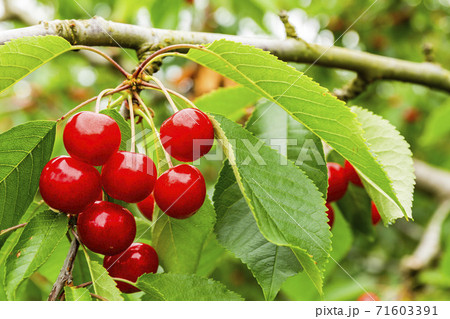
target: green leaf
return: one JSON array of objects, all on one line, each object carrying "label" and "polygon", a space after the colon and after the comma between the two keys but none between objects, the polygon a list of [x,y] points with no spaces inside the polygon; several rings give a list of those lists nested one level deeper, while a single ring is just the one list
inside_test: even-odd
[{"label": "green leaf", "polygon": [[421,145],[426,146],[430,146],[435,144],[441,141],[445,137],[449,135],[450,131],[450,127],[448,124],[450,121],[450,98],[445,103],[431,112],[431,113],[426,120],[423,134],[420,139]]},{"label": "green leaf", "polygon": [[[325,279],[326,283],[324,287],[324,293],[326,300],[330,299],[326,297],[329,290],[329,281],[333,280],[333,275],[342,275],[350,281],[353,279],[338,266],[341,261],[349,252],[352,246],[353,240],[352,229],[343,217],[341,212],[340,212],[333,203],[335,215],[335,221],[332,229],[333,239],[330,261],[326,266]],[[305,273],[301,273],[293,277],[288,278],[282,286],[282,291],[289,299],[294,300],[308,301],[319,300],[320,297],[312,283],[307,281]]]},{"label": "green leaf", "polygon": [[256,220],[259,229],[266,239],[277,246],[286,246],[292,248],[303,267],[314,282],[319,291],[321,291],[321,273],[329,255],[331,244],[329,229],[325,212],[324,200],[314,184],[302,171],[291,162],[286,160],[277,152],[267,146],[260,140],[239,125],[219,115],[215,115],[213,120],[218,140],[229,160],[241,191]]},{"label": "green leaf", "polygon": [[145,274],[139,278],[136,284],[138,288],[146,293],[141,300],[175,301],[239,301],[243,299],[237,294],[229,290],[222,284],[211,279],[205,278],[194,275],[180,274],[165,273],[161,274]]},{"label": "green leaf", "polygon": [[206,197],[204,204],[192,217],[182,220],[171,218],[164,214],[158,218],[154,225],[153,232],[153,246],[157,252],[162,266],[166,272],[187,273],[195,273],[197,269],[201,253],[206,240],[211,232],[215,222],[215,213],[212,205],[208,197]]},{"label": "green leaf", "polygon": [[226,162],[220,174],[219,180],[216,185],[214,196],[214,202],[217,215],[217,221],[215,229],[219,243],[231,252],[245,263],[251,271],[263,290],[264,295],[266,300],[273,300],[276,296],[282,284],[287,278],[296,274],[302,269],[295,255],[289,247],[278,246],[270,242],[263,236],[259,230],[254,217],[240,190],[233,173],[231,166]]},{"label": "green leaf", "polygon": [[[351,108],[357,115],[360,122],[365,132],[364,137],[366,138],[371,150],[376,154],[378,160],[383,166],[392,182],[392,186],[402,206],[407,217],[412,218],[412,204],[415,179],[413,164],[412,155],[409,145],[396,129],[386,120],[365,109],[356,106]],[[389,200],[376,188],[365,180],[365,176],[362,174],[364,187],[376,205],[385,225],[396,220],[395,219],[403,217],[403,212],[393,202]]]},{"label": "green leaf", "polygon": [[186,57],[217,72],[254,91],[285,110],[295,119],[300,122],[353,164],[359,171],[363,172],[370,184],[377,188],[383,195],[390,199],[404,211],[408,208],[403,207],[391,186],[391,182],[380,164],[375,158],[369,149],[363,137],[363,132],[353,112],[341,101],[332,96],[325,88],[321,87],[306,76],[269,53],[259,49],[225,40],[219,40],[207,46],[201,50],[190,50]]},{"label": "green leaf", "polygon": [[130,150],[131,130],[130,124],[123,118],[117,110],[113,109],[105,109],[100,112],[101,113],[107,115],[114,119],[118,125],[120,129],[121,133],[121,144],[119,150],[125,151]]},{"label": "green leaf", "polygon": [[236,86],[234,87],[220,88],[207,94],[202,95],[193,102],[200,109],[205,112],[209,112],[225,116],[234,121],[241,119],[245,114],[245,108],[254,104],[261,98],[260,95],[249,89],[241,86]]},{"label": "green leaf", "polygon": [[92,299],[87,288],[76,288],[68,286],[67,286],[65,287],[64,288],[66,301],[92,301]]},{"label": "green leaf", "polygon": [[[15,127],[0,135],[0,229],[5,229],[17,225],[33,200],[38,187],[40,175],[43,168],[50,158],[54,144],[56,123],[49,121],[33,121]],[[0,237],[0,246],[6,239],[7,235]]]},{"label": "green leaf", "polygon": [[43,65],[61,54],[71,50],[71,46],[69,42],[60,37],[54,36],[46,36],[42,37],[23,37],[12,41],[0,46],[0,93]]},{"label": "green leaf", "polygon": [[179,14],[182,6],[182,0],[165,0],[163,1],[155,1],[149,11],[151,12],[151,18],[153,25],[153,27],[165,29],[176,29],[179,19]]},{"label": "green leaf", "polygon": [[248,130],[268,145],[277,150],[302,169],[306,174],[315,184],[325,197],[327,192],[327,169],[321,140],[303,125],[294,119],[282,109],[277,107],[273,107],[271,102],[267,101],[258,105],[247,123]]},{"label": "green leaf", "polygon": [[6,263],[6,272],[5,285],[8,299],[13,300],[15,297],[15,293],[20,283],[29,277],[42,266],[51,255],[60,241],[64,238],[66,233],[68,220],[66,216],[62,214],[58,214],[49,210],[39,214],[30,221],[25,227],[17,243],[11,253],[8,257]]},{"label": "green leaf", "polygon": [[88,263],[94,290],[96,294],[100,296],[105,298],[110,301],[123,301],[120,291],[116,286],[117,286],[116,282],[110,277],[106,269],[101,265],[97,262],[91,259],[88,254],[86,250],[84,250],[86,259]]},{"label": "green leaf", "polygon": [[206,241],[200,256],[199,264],[198,265],[196,274],[200,276],[209,277],[219,264],[222,258],[226,254],[225,250],[218,242],[216,237],[214,233],[211,233],[209,237]]},{"label": "green leaf", "polygon": [[152,233],[151,229],[152,223],[143,218],[135,218],[136,222],[136,231],[135,242],[145,243],[149,245],[152,245]]}]

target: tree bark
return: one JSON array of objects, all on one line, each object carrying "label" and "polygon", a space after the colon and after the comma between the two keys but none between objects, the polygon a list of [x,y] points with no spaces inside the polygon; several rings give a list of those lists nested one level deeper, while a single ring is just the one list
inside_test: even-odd
[{"label": "tree bark", "polygon": [[212,33],[177,31],[141,27],[109,21],[98,17],[88,20],[56,20],[29,27],[0,32],[0,45],[13,39],[28,36],[58,35],[64,38],[73,44],[92,46],[110,46],[142,50],[143,48],[154,49],[173,44],[205,44],[221,39],[226,39],[254,46],[271,52],[282,60],[301,63],[306,63],[348,70],[356,72],[370,82],[378,79],[393,80],[419,84],[432,88],[450,92],[450,72],[437,64],[426,62],[412,62],[334,46],[328,47],[316,44],[309,44],[300,39],[278,39],[259,37],[245,37]]}]

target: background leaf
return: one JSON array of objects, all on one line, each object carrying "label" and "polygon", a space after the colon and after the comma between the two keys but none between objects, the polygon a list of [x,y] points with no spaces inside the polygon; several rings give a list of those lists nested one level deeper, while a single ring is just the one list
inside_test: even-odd
[{"label": "background leaf", "polygon": [[[364,136],[378,160],[382,165],[392,181],[392,186],[408,217],[412,219],[412,203],[415,180],[412,156],[409,145],[392,124],[380,117],[365,109],[358,107],[352,107],[352,109],[357,115],[365,132]],[[387,199],[376,189],[362,178],[362,181],[367,192],[375,203],[382,218],[385,224],[392,222],[396,219],[403,217],[402,211],[391,201]]]},{"label": "background leaf", "polygon": [[165,274],[145,274],[139,278],[136,285],[147,294],[143,296],[142,300],[177,301],[238,301],[243,299],[239,295],[226,289],[224,285],[209,279],[193,275],[163,273]]},{"label": "background leaf", "polygon": [[429,116],[426,120],[423,134],[420,138],[420,143],[424,146],[429,146],[441,142],[443,138],[448,137],[450,131],[450,127],[448,124],[450,121],[450,99],[448,99],[441,106],[433,110]]},{"label": "background leaf", "polygon": [[164,214],[161,215],[155,223],[153,230],[153,246],[157,252],[160,259],[160,263],[166,272],[187,273],[195,273],[197,269],[201,253],[206,240],[211,232],[215,222],[215,212],[210,200],[206,197],[204,204],[192,217],[182,220],[171,218]]},{"label": "background leaf", "polygon": [[66,216],[62,214],[58,214],[49,210],[41,213],[32,219],[25,227],[17,243],[6,261],[6,273],[5,284],[8,297],[12,301],[15,297],[15,293],[17,288],[22,281],[29,277],[45,263],[61,240],[65,238],[68,220]]},{"label": "background leaf", "polygon": [[[320,274],[327,260],[331,242],[323,198],[312,181],[297,167],[289,161],[285,162],[280,154],[267,146],[250,133],[239,125],[219,115],[215,115],[213,121],[219,141],[223,147],[232,167],[242,193],[253,213],[261,233],[273,244],[291,247],[304,268],[320,290],[322,285]],[[261,147],[257,151],[249,150],[249,145]]]},{"label": "background leaf", "polygon": [[17,39],[0,46],[0,93],[20,80],[44,64],[63,53],[71,50],[71,44],[61,37],[53,36],[46,36],[44,37],[25,37]]},{"label": "background leaf", "polygon": [[[0,195],[0,229],[5,229],[17,225],[31,203],[34,197],[38,187],[40,175],[43,168],[50,158],[54,144],[56,123],[49,121],[33,121],[15,127],[4,133],[0,134]],[[1,246],[7,236],[2,236],[0,239],[0,246]]]},{"label": "background leaf", "polygon": [[379,190],[381,194],[389,198],[401,208],[401,205],[392,188],[390,181],[385,172],[370,151],[363,137],[363,132],[355,116],[343,102],[330,95],[326,89],[320,86],[302,73],[293,68],[269,53],[263,50],[225,40],[220,40],[212,43],[204,50],[190,50],[187,56],[194,61],[214,70],[238,83],[255,91],[270,101],[286,110],[291,116],[302,123],[365,174],[368,180]]},{"label": "background leaf", "polygon": [[238,120],[245,115],[245,108],[254,104],[261,98],[261,96],[248,88],[241,86],[236,86],[234,87],[220,88],[207,94],[205,94],[196,99],[194,103],[198,108],[205,112],[220,114],[234,121]]}]

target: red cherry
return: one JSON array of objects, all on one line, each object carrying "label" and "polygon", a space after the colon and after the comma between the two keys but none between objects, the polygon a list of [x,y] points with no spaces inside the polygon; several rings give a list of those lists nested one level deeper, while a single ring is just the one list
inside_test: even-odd
[{"label": "red cherry", "polygon": [[106,255],[114,255],[124,251],[132,244],[136,234],[136,225],[134,217],[128,210],[114,203],[103,201],[97,201],[78,215],[77,226],[78,234],[82,243],[88,248],[94,252]]},{"label": "red cherry", "polygon": [[152,221],[155,203],[153,193],[152,193],[145,199],[137,204],[137,206],[139,210],[145,217],[151,221]]},{"label": "red cherry", "polygon": [[357,300],[358,301],[380,301],[380,299],[375,293],[369,292],[365,292],[367,293],[363,293]]},{"label": "red cherry", "polygon": [[381,217],[376,206],[374,202],[372,200],[371,204],[371,208],[372,224],[374,225],[378,224],[381,219]]},{"label": "red cherry", "polygon": [[[142,275],[146,273],[156,273],[158,266],[158,256],[155,250],[149,245],[142,243],[134,243],[122,253],[112,256],[107,256],[104,258],[103,265],[109,273],[111,277],[120,278],[135,282]],[[117,287],[124,293],[133,293],[139,291],[139,289],[126,283],[117,281]]]},{"label": "red cherry", "polygon": [[200,171],[194,166],[186,164],[181,164],[169,169],[160,176],[156,182],[154,194],[155,200],[160,209],[169,216],[178,219],[184,219],[190,217],[202,206],[206,195],[206,188],[205,181]]},{"label": "red cherry", "polygon": [[344,170],[345,174],[348,180],[349,181],[353,183],[355,185],[360,187],[364,187],[360,178],[358,174],[351,163],[346,160],[345,159]]},{"label": "red cherry", "polygon": [[162,143],[167,152],[176,159],[183,162],[191,162],[201,157],[209,152],[214,142],[214,131],[213,126],[207,115],[198,109],[190,108],[178,111],[166,120],[161,126],[160,130]]},{"label": "red cherry", "polygon": [[73,214],[77,214],[95,201],[101,191],[101,184],[100,175],[95,168],[83,162],[79,161],[67,156],[60,156],[49,161],[45,166],[41,174],[39,185],[41,195],[45,202],[51,207],[66,213]]},{"label": "red cherry", "polygon": [[415,108],[407,108],[403,113],[403,117],[404,121],[411,124],[416,122],[420,119],[421,115],[421,114],[419,110]]},{"label": "red cherry", "polygon": [[334,210],[331,205],[330,203],[327,203],[325,204],[328,209],[326,212],[329,220],[328,221],[328,225],[330,226],[330,230],[333,226],[335,217]]},{"label": "red cherry", "polygon": [[113,198],[130,203],[136,203],[142,201],[153,191],[157,176],[157,172],[156,167],[151,158],[143,154],[137,153],[120,151],[110,157],[102,169],[102,184],[105,191]]},{"label": "red cherry", "polygon": [[348,186],[348,181],[343,167],[337,163],[329,162],[331,163],[327,163],[328,177],[328,183],[327,202],[331,202],[336,201],[340,199],[344,196]]},{"label": "red cherry", "polygon": [[121,141],[121,133],[118,124],[109,116],[86,111],[78,113],[71,118],[66,125],[63,135],[63,139],[65,147],[70,156],[76,159],[87,163],[94,166],[99,166],[104,164],[109,158],[112,155],[118,151]]}]

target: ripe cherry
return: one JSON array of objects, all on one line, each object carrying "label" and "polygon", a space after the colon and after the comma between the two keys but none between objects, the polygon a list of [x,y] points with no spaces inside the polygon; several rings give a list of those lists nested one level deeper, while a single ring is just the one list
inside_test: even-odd
[{"label": "ripe cherry", "polygon": [[409,108],[405,110],[402,116],[403,116],[404,121],[411,124],[415,123],[420,119],[421,115],[420,111],[418,109],[414,108]]},{"label": "ripe cherry", "polygon": [[145,155],[137,153],[120,151],[110,157],[102,169],[102,184],[105,191],[113,198],[130,203],[136,203],[142,201],[153,191],[157,176],[157,172],[156,167],[152,159]]},{"label": "ripe cherry", "polygon": [[190,108],[178,111],[166,120],[161,126],[160,130],[162,143],[167,152],[176,159],[183,162],[191,162],[201,157],[209,152],[214,142],[214,131],[213,126],[207,115],[198,109]]},{"label": "ripe cherry", "polygon": [[337,163],[330,162],[327,163],[328,177],[328,183],[327,202],[331,202],[336,201],[340,199],[344,196],[348,186],[348,181],[343,167]]},{"label": "ripe cherry", "polygon": [[41,174],[39,185],[41,195],[45,202],[51,207],[66,213],[73,214],[77,214],[95,201],[101,192],[101,184],[100,175],[95,168],[83,162],[81,162],[68,156],[60,156],[49,161],[45,166]]},{"label": "ripe cherry", "polygon": [[147,198],[142,201],[137,203],[137,206],[139,210],[145,217],[151,221],[153,217],[153,214],[155,205],[154,196],[152,192]]},{"label": "ripe cherry", "polygon": [[[146,273],[156,273],[158,266],[158,256],[155,250],[149,245],[142,243],[134,243],[122,253],[112,256],[107,256],[104,258],[103,265],[111,277],[112,277],[125,279],[135,283],[140,276]],[[124,293],[133,293],[139,291],[139,289],[124,282],[117,281],[117,287]]]},{"label": "ripe cherry", "polygon": [[66,126],[63,135],[63,139],[65,147],[70,156],[76,159],[87,163],[94,166],[99,166],[104,164],[112,155],[118,151],[121,141],[121,133],[118,124],[109,116],[92,112],[81,112],[71,117]]},{"label": "ripe cherry", "polygon": [[344,171],[349,182],[351,182],[355,185],[360,187],[364,187],[363,186],[362,182],[358,174],[351,163],[346,160],[345,159],[344,170]]},{"label": "ripe cherry", "polygon": [[78,233],[81,241],[85,246],[94,252],[106,255],[114,255],[124,251],[132,244],[136,234],[136,225],[134,217],[128,210],[114,203],[103,201],[97,201],[78,215],[77,226]]},{"label": "ripe cherry", "polygon": [[376,206],[374,202],[372,200],[371,204],[371,208],[372,224],[374,225],[378,224],[381,219],[381,217]]},{"label": "ripe cherry", "polygon": [[202,206],[206,195],[206,188],[205,181],[200,171],[194,166],[186,164],[181,164],[169,169],[160,176],[156,182],[154,194],[155,200],[160,209],[169,216],[178,219],[184,219],[190,217]]},{"label": "ripe cherry", "polygon": [[369,292],[365,292],[367,293],[363,293],[357,300],[358,301],[380,301],[380,299],[375,293]]},{"label": "ripe cherry", "polygon": [[327,203],[325,204],[328,209],[326,212],[329,220],[328,221],[328,225],[330,226],[330,230],[333,226],[335,217],[334,210],[331,205],[330,203]]}]

